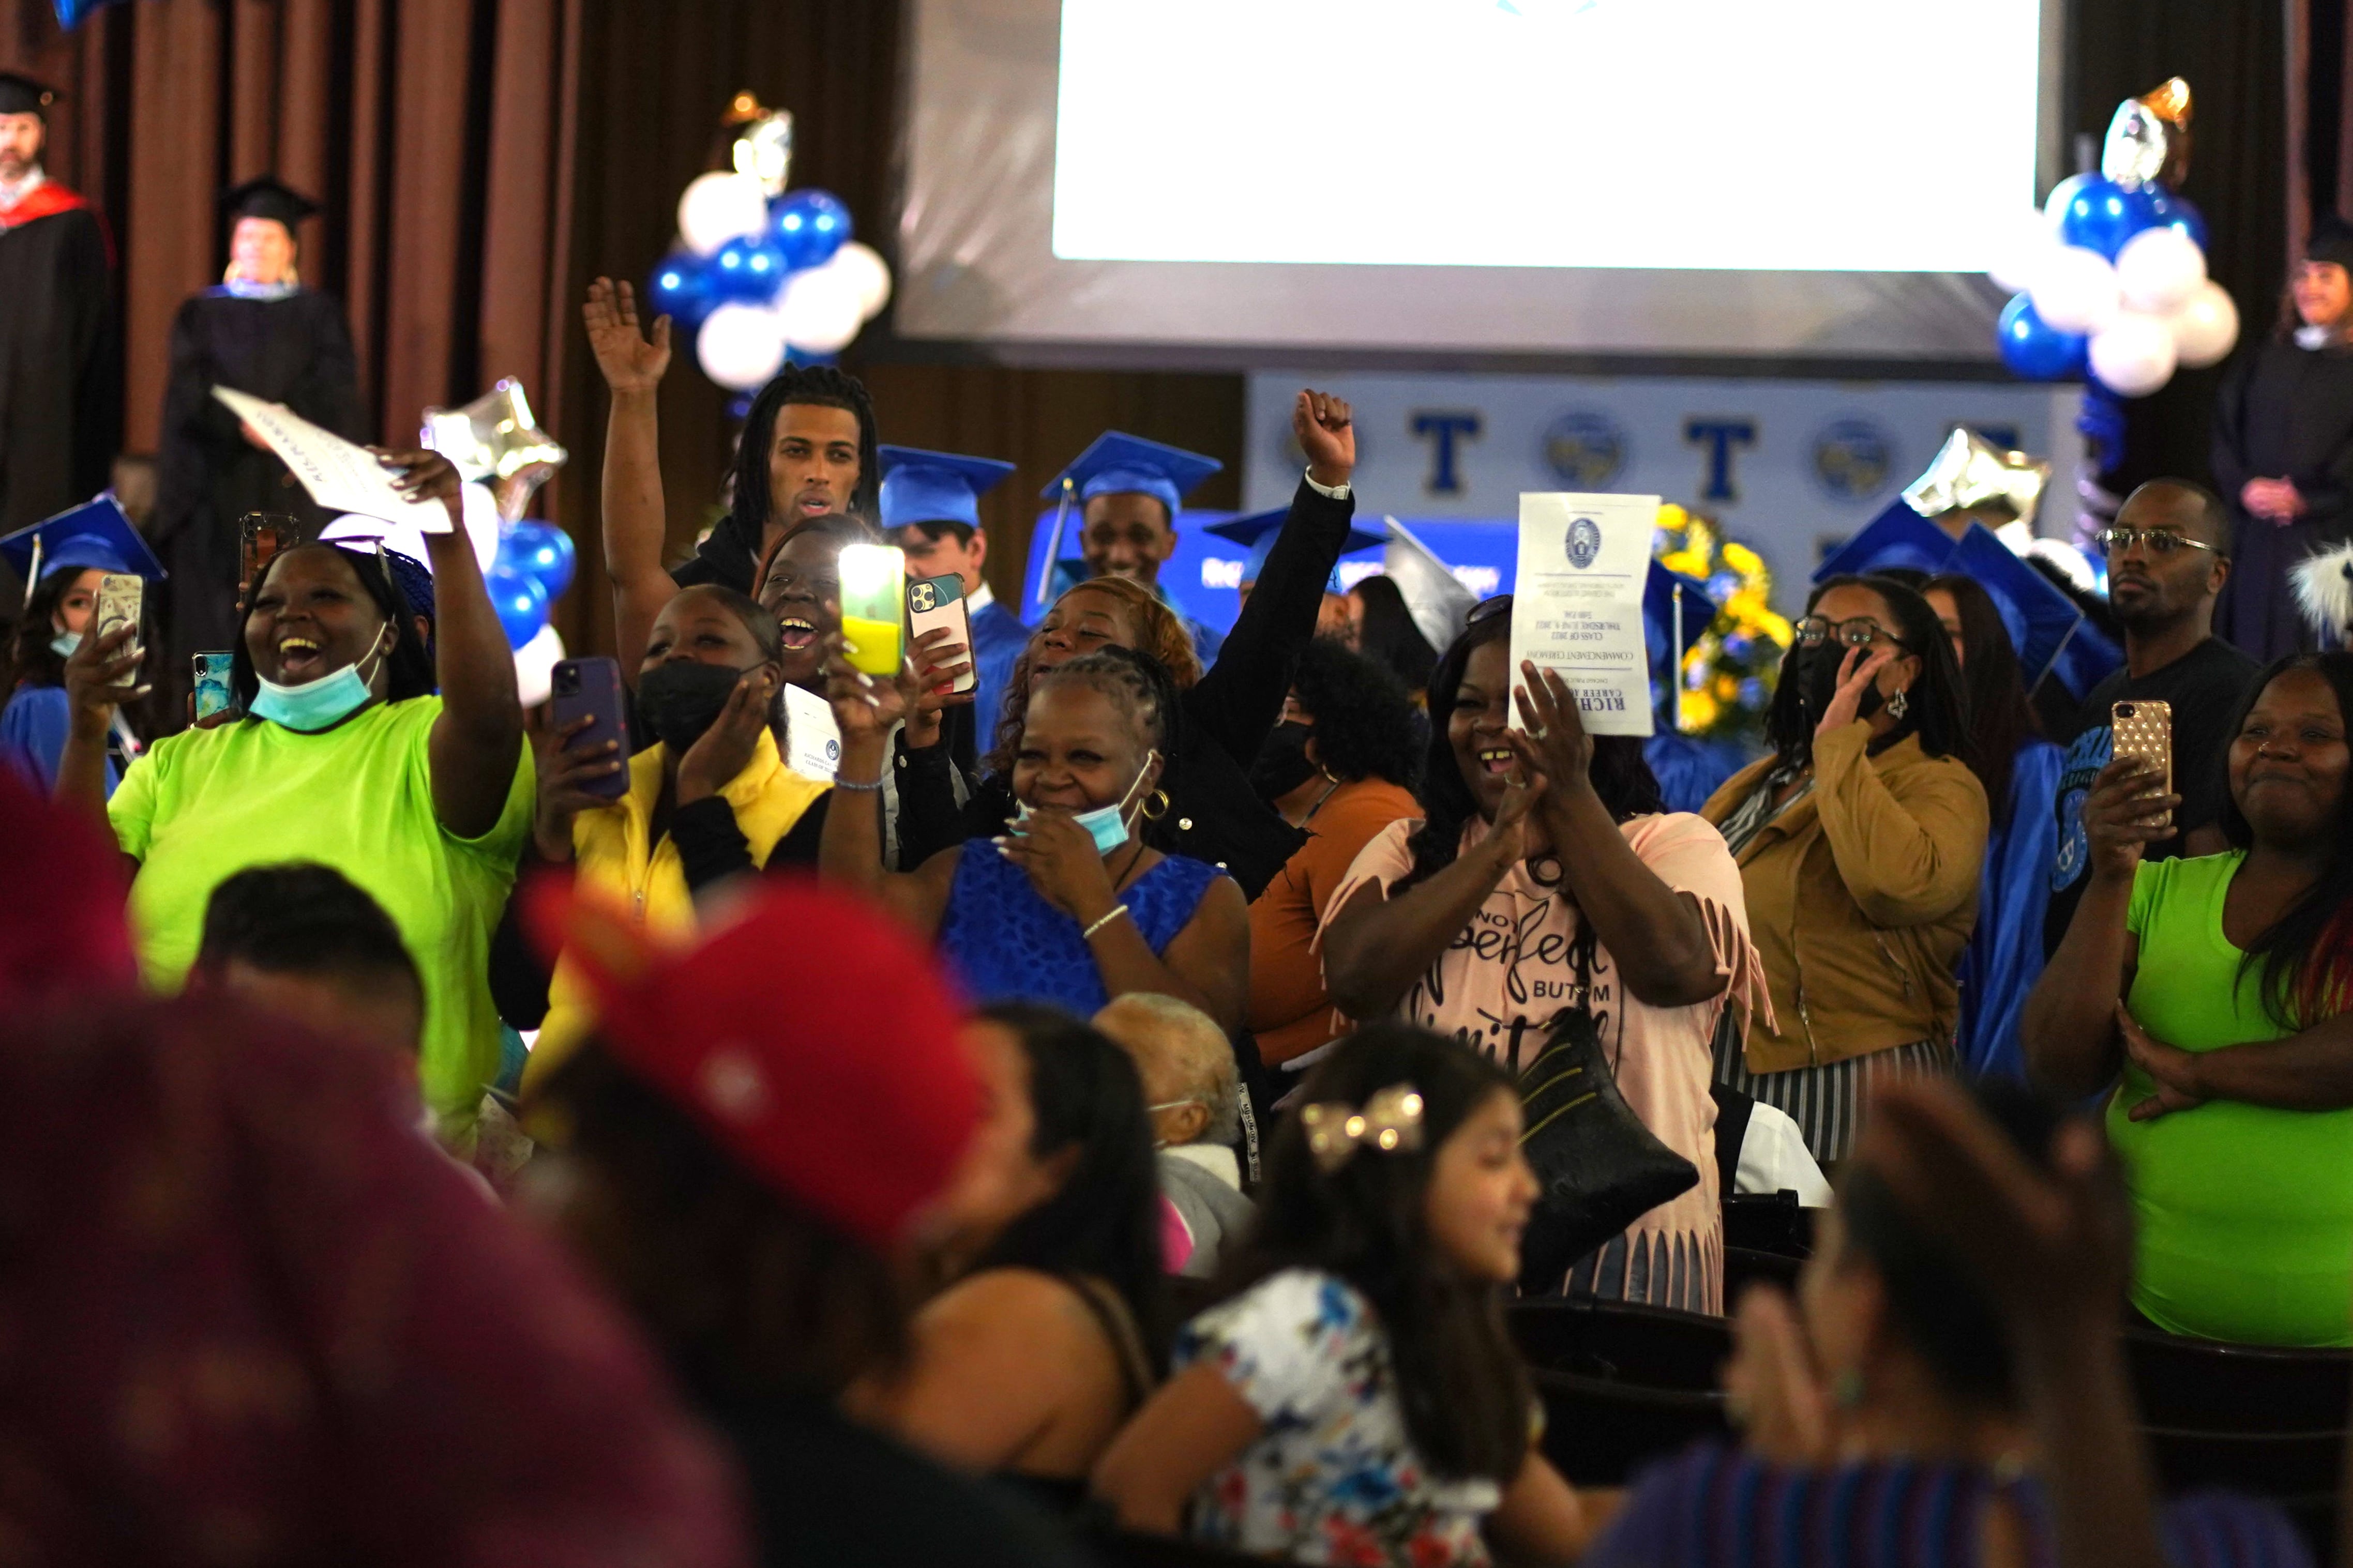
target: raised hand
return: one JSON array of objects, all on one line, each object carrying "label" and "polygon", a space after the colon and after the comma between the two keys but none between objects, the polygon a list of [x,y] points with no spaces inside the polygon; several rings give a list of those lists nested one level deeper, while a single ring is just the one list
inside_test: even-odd
[{"label": "raised hand", "polygon": [[1346,483],[1356,461],[1356,447],[1350,405],[1335,395],[1303,389],[1293,402],[1293,435],[1307,456],[1310,473],[1319,484],[1333,488]]},{"label": "raised hand", "polygon": [[1525,731],[1507,731],[1505,739],[1528,773],[1546,777],[1552,795],[1590,788],[1589,769],[1593,750],[1592,739],[1583,728],[1579,705],[1574,693],[1556,671],[1539,668],[1533,661],[1524,660],[1521,666],[1522,684],[1514,696]]},{"label": "raised hand", "polygon": [[76,650],[64,663],[65,689],[68,695],[71,727],[75,732],[101,742],[111,724],[118,705],[144,696],[151,688],[132,685],[144,654],[132,647],[138,632],[134,625],[116,626],[102,637],[84,637]]},{"label": "raised hand", "polygon": [[743,674],[717,718],[681,758],[677,781],[677,803],[685,805],[717,794],[752,762],[761,735],[766,728],[779,679],[772,668],[763,665]]},{"label": "raised hand", "polygon": [[1026,870],[1038,894],[1084,925],[1092,924],[1117,903],[1110,875],[1092,837],[1067,812],[1050,810],[1032,813],[1019,828],[996,840],[1001,852]]},{"label": "raised hand", "polygon": [[959,695],[952,689],[972,670],[970,649],[955,639],[955,632],[946,626],[935,626],[913,641],[899,681],[900,694],[906,710],[907,743],[911,749],[925,749],[937,744],[942,733],[944,710],[950,705],[971,705],[976,696],[970,689]]},{"label": "raised hand", "polygon": [[1788,1297],[1777,1289],[1759,1285],[1743,1293],[1734,1318],[1734,1354],[1721,1373],[1731,1419],[1742,1429],[1745,1446],[1770,1462],[1808,1467],[1834,1458],[1837,1443],[1833,1406]]},{"label": "raised hand", "polygon": [[[1548,790],[1548,780],[1542,772],[1528,765],[1524,753],[1520,775],[1505,788],[1486,843],[1497,858],[1497,864],[1503,868],[1545,854],[1551,844],[1535,815]],[[1517,753],[1525,739],[1515,731],[1506,731],[1506,739]]]},{"label": "raised hand", "polygon": [[2199,1078],[2197,1055],[2155,1038],[2134,1017],[2121,1000],[2115,1011],[2128,1058],[2152,1079],[2156,1091],[2128,1108],[2130,1121],[2144,1121],[2175,1111],[2194,1109],[2206,1101]]},{"label": "raised hand", "polygon": [[906,716],[909,689],[912,684],[904,662],[899,680],[879,680],[851,666],[847,658],[847,640],[838,632],[828,640],[828,657],[826,666],[827,693],[842,742],[846,760],[856,742],[878,742],[887,738],[892,728]]},{"label": "raised hand", "polygon": [[1824,737],[1856,721],[1863,691],[1875,680],[1879,671],[1897,656],[1892,644],[1874,647],[1866,657],[1863,649],[1851,647],[1841,661],[1839,683],[1817,726],[1816,738]]},{"label": "raised hand", "polygon": [[449,517],[452,529],[463,535],[463,480],[450,459],[437,451],[418,448],[385,448],[370,447],[382,467],[397,471],[396,485],[403,499],[412,501],[440,500]]},{"label": "raised hand", "polygon": [[533,831],[534,847],[541,859],[554,865],[568,863],[574,855],[573,823],[579,812],[607,807],[615,802],[587,790],[590,782],[609,777],[627,767],[617,741],[609,740],[575,750],[569,742],[596,722],[596,715],[584,715],[559,728],[534,721],[530,734],[537,765]]},{"label": "raised hand", "polygon": [[599,278],[591,282],[582,315],[595,358],[610,391],[616,394],[650,392],[657,386],[668,370],[670,355],[670,320],[666,314],[652,321],[650,339],[641,331],[631,283]]},{"label": "raised hand", "polygon": [[2163,772],[2144,758],[2116,758],[2099,771],[2079,810],[2085,837],[2090,870],[2096,876],[2129,879],[2143,857],[2146,845],[2171,839],[2177,831],[2171,814],[2180,804],[2180,795],[2165,792]]}]

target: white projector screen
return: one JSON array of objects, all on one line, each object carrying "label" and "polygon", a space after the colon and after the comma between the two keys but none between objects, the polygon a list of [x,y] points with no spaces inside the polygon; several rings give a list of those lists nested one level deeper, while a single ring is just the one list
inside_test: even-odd
[{"label": "white projector screen", "polygon": [[1981,275],[2054,173],[2055,0],[912,0],[897,331],[989,344],[1012,357],[1243,364],[1298,353],[1951,363],[1992,362],[1991,321],[2003,298]]}]

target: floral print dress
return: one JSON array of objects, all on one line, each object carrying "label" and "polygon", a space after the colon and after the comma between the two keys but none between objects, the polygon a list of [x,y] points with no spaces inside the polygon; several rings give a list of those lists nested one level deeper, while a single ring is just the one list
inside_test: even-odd
[{"label": "floral print dress", "polygon": [[1195,1537],[1231,1551],[1311,1563],[1443,1567],[1490,1563],[1481,1527],[1501,1502],[1501,1488],[1490,1479],[1446,1479],[1432,1475],[1412,1446],[1397,1390],[1387,1336],[1368,1301],[1342,1278],[1323,1271],[1295,1268],[1279,1272],[1194,1320],[1181,1334],[1173,1358],[1177,1371],[1203,1360],[1216,1365],[1264,1425],[1261,1436],[1207,1483],[1193,1501],[1190,1527]]}]

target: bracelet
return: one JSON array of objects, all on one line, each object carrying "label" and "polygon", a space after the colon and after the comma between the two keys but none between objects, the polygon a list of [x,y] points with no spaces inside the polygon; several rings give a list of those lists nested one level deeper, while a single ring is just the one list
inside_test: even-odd
[{"label": "bracelet", "polygon": [[833,782],[836,788],[858,792],[880,792],[885,787],[885,778],[880,777],[870,783],[860,783],[837,775]]},{"label": "bracelet", "polygon": [[1082,931],[1082,940],[1089,940],[1121,916],[1129,912],[1129,906],[1122,902]]}]

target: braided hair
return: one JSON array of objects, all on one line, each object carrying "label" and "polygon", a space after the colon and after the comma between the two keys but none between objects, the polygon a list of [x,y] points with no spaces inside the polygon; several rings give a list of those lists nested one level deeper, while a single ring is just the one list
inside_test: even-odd
[{"label": "braided hair", "polygon": [[[1201,669],[1190,634],[1174,612],[1150,590],[1128,579],[1102,576],[1073,586],[1063,595],[1083,591],[1111,594],[1130,610],[1145,647],[1140,650],[1176,691],[1187,690],[1200,679]],[[984,773],[1008,774],[1022,734],[1031,681],[1031,666],[1038,634],[1034,630],[1009,675],[998,724],[997,747],[982,761]],[[1125,651],[1113,645],[1098,652]]]},{"label": "braided hair", "polygon": [[788,404],[841,408],[855,414],[860,428],[860,473],[847,509],[867,517],[879,516],[880,462],[876,423],[871,398],[860,381],[833,366],[790,364],[763,387],[752,403],[737,449],[732,479],[733,518],[743,538],[756,544],[775,507],[769,486],[769,458],[780,410]]}]

